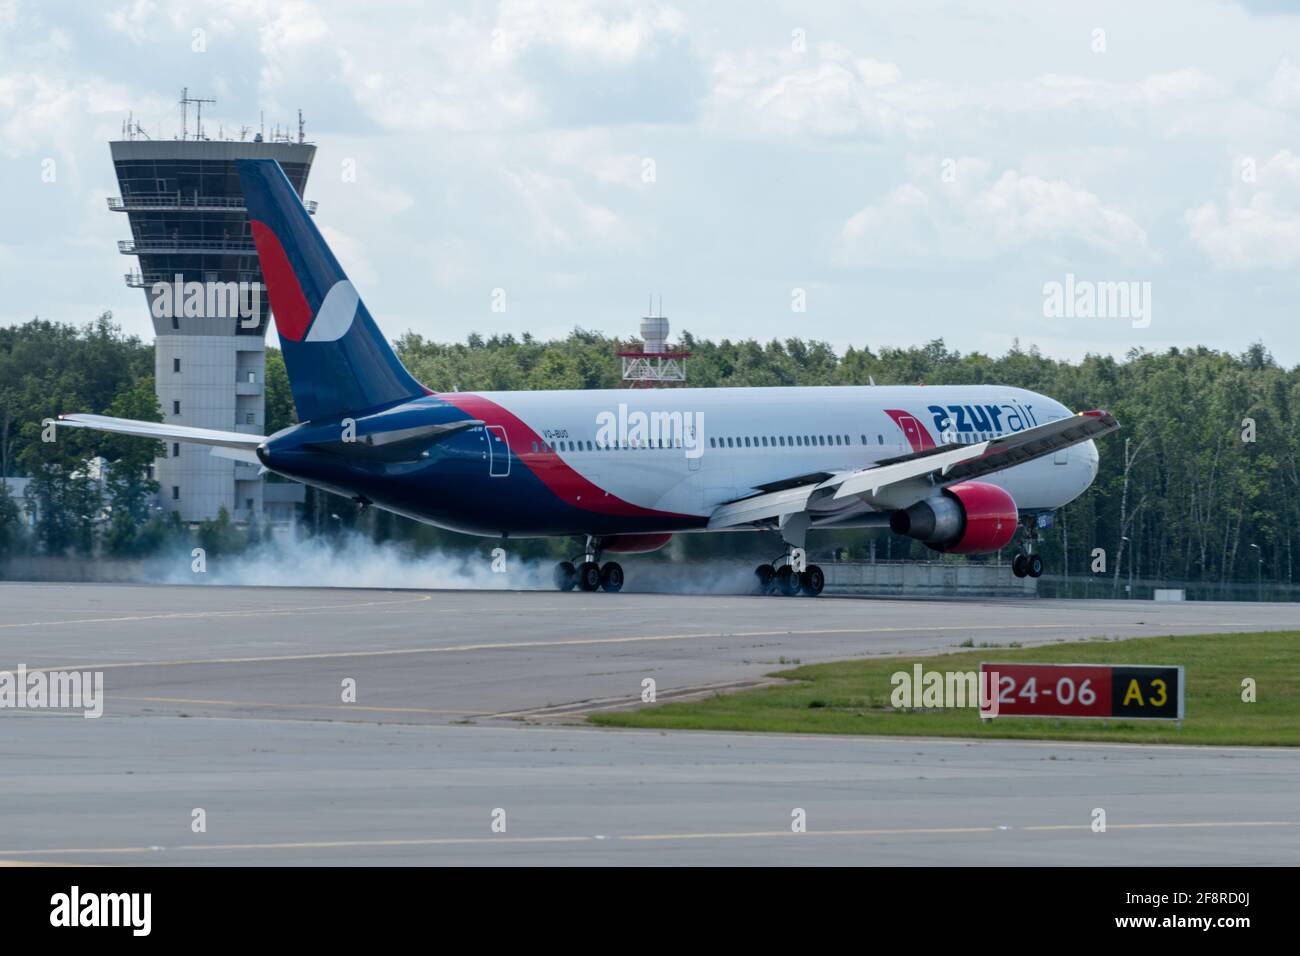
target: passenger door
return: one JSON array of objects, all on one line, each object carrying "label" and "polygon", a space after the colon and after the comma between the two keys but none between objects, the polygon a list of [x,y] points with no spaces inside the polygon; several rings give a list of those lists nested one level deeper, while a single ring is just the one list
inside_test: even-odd
[{"label": "passenger door", "polygon": [[490,477],[507,477],[510,473],[510,451],[504,426],[496,425],[486,425],[485,430],[488,449],[489,473]]}]

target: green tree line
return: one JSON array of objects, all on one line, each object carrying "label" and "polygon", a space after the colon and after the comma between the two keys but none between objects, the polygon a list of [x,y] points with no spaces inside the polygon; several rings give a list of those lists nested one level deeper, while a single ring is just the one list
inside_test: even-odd
[{"label": "green tree line", "polygon": [[[686,332],[679,347],[688,353],[689,382],[695,387],[753,386],[1006,384],[1045,393],[1076,410],[1104,408],[1117,415],[1123,430],[1101,441],[1101,470],[1092,489],[1066,508],[1042,543],[1050,570],[1092,574],[1103,548],[1108,575],[1131,566],[1140,579],[1219,582],[1264,580],[1297,583],[1296,552],[1300,544],[1300,368],[1282,369],[1260,343],[1238,356],[1201,347],[1152,352],[1133,350],[1123,360],[1091,354],[1078,363],[1056,360],[1016,344],[1002,356],[953,351],[941,340],[907,348],[849,348],[840,354],[827,343],[795,338],[770,342],[697,339]],[[434,390],[618,388],[621,370],[612,352],[637,345],[577,329],[564,340],[470,336],[465,343],[437,343],[409,333],[396,343],[402,360],[418,379]],[[877,555],[921,557],[922,547],[895,539],[877,546]],[[868,537],[848,534],[859,557]]]},{"label": "green tree line", "polygon": [[[1042,543],[1050,569],[1085,575],[1095,567],[1097,548],[1104,549],[1108,573],[1131,570],[1140,578],[1187,581],[1297,583],[1296,551],[1300,544],[1300,368],[1283,369],[1260,343],[1237,355],[1199,347],[1062,361],[1016,345],[1000,356],[952,351],[941,339],[908,348],[851,347],[841,353],[824,342],[794,338],[778,341],[697,339],[686,332],[679,345],[689,353],[689,381],[695,386],[1007,384],[1048,394],[1074,409],[1105,408],[1117,415],[1123,430],[1101,441],[1101,471],[1092,489],[1065,509]],[[155,547],[167,528],[151,504],[156,490],[143,474],[157,449],[147,442],[86,431],[60,430],[55,443],[41,442],[41,421],[71,409],[158,420],[151,346],[122,333],[107,314],[83,327],[38,320],[0,330],[0,475],[31,477],[42,522],[29,532],[18,526],[13,500],[0,493],[0,549],[26,548],[45,553],[137,553]],[[638,345],[577,329],[562,340],[473,335],[461,343],[437,343],[410,332],[394,343],[403,362],[419,380],[436,391],[618,388],[621,369],[613,352]],[[455,538],[392,516],[358,517],[350,501],[311,492],[304,524],[314,533],[361,526],[379,538],[445,543]],[[294,423],[293,406],[281,355],[267,349],[267,433]],[[879,534],[827,535],[825,545],[846,543],[857,557],[875,540],[877,557],[924,556],[920,546]],[[113,464],[111,486],[101,494],[85,471],[85,461],[97,454]]]}]

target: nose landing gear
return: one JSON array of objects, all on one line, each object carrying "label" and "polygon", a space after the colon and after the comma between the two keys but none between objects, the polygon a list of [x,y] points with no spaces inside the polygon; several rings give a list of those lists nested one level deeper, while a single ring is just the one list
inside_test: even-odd
[{"label": "nose landing gear", "polygon": [[1012,564],[1012,573],[1019,578],[1028,577],[1037,578],[1043,573],[1044,564],[1040,555],[1036,553],[1038,544],[1037,516],[1029,515],[1021,519],[1022,550],[1013,557]]}]

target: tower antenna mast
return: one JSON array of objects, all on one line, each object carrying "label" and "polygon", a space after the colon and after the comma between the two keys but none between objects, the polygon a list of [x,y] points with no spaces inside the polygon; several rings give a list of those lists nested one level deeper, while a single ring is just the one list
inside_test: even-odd
[{"label": "tower antenna mast", "polygon": [[187,125],[188,105],[192,103],[197,107],[197,121],[196,139],[203,139],[201,116],[203,103],[215,104],[215,99],[205,98],[192,98],[188,96],[188,87],[183,87],[180,102],[182,109],[182,140],[186,140],[188,136]]}]

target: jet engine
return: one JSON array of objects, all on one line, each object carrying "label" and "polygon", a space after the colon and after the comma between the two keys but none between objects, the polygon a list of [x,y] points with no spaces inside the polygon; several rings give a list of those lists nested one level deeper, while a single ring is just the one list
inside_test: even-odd
[{"label": "jet engine", "polygon": [[890,520],[891,532],[921,541],[935,551],[967,554],[995,552],[1011,542],[1018,528],[1018,511],[1014,500],[1006,490],[998,486],[980,482],[964,482],[947,487],[938,494],[892,514]]}]

